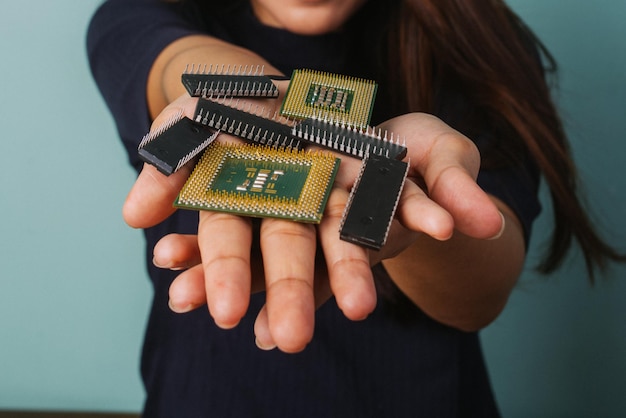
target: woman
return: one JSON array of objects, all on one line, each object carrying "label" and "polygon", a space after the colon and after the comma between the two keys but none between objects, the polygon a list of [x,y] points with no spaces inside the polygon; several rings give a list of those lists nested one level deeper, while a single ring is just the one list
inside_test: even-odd
[{"label": "woman", "polygon": [[[278,220],[257,221],[216,213],[195,213],[171,210],[171,202],[189,173],[188,168],[166,179],[149,166],[143,168],[124,206],[124,217],[131,226],[146,228],[149,256],[160,269],[149,263],[155,295],[144,346],[142,369],[148,395],[144,412],[148,416],[497,416],[476,333],[501,312],[522,268],[532,222],[539,212],[537,188],[540,173],[545,177],[554,199],[555,231],[541,271],[549,272],[558,267],[574,237],[581,244],[590,275],[610,259],[622,259],[596,235],[576,197],[576,179],[563,130],[545,84],[540,59],[550,57],[518,18],[501,1],[259,0],[222,2],[194,1],[173,2],[110,0],[101,7],[91,23],[88,44],[93,73],[115,118],[133,164],[140,170],[135,148],[152,120],[155,128],[181,109],[191,116],[196,102],[185,95],[179,76],[187,64],[264,65],[267,74],[289,74],[295,68],[308,68],[378,80],[380,85],[373,122],[406,138],[411,168],[388,244],[377,253],[338,240],[339,219],[360,163],[344,157],[322,224],[318,227]],[[207,303],[210,314],[194,309]],[[279,101],[263,101],[271,109]]]}]

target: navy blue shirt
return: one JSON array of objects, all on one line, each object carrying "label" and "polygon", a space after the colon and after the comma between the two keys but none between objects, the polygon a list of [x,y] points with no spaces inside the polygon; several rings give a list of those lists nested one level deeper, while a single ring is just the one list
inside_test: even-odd
[{"label": "navy blue shirt", "polygon": [[[253,321],[264,302],[264,294],[253,294],[248,314],[234,330],[220,330],[204,308],[185,314],[173,314],[168,307],[168,288],[177,273],[154,267],[151,262],[153,246],[167,233],[196,233],[197,213],[189,211],[178,211],[163,223],[145,231],[147,267],[154,289],[154,296],[145,337],[141,370],[147,394],[144,415],[152,417],[498,417],[477,334],[458,331],[430,319],[395,287],[381,266],[373,267],[378,282],[387,287],[374,312],[365,321],[355,322],[346,319],[332,299],[317,310],[314,340],[300,353],[264,352],[254,345]],[[352,25],[347,31],[320,36],[301,36],[264,26],[254,17],[248,4],[213,16],[209,1],[177,4],[146,0],[108,0],[94,15],[89,28],[87,46],[93,75],[113,116],[132,165],[140,170],[136,147],[151,125],[146,100],[146,85],[148,73],[156,57],[167,45],[183,36],[202,33],[212,35],[255,51],[286,74],[297,68],[307,68],[366,77],[375,65],[361,54],[350,54],[363,27]],[[486,191],[498,197],[515,210],[524,227],[527,240],[531,224],[540,209],[536,195],[538,173],[531,165],[522,168],[481,171],[478,182]],[[439,100],[445,104],[439,116],[450,123],[462,107],[451,98],[443,97]],[[384,102],[376,102],[374,122],[390,117]],[[479,146],[491,136],[486,126],[483,135],[476,139]]]}]

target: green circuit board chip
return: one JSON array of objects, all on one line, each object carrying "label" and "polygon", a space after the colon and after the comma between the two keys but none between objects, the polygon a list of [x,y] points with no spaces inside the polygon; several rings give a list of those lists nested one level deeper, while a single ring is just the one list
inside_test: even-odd
[{"label": "green circuit board chip", "polygon": [[377,84],[373,81],[342,75],[303,69],[294,71],[284,100],[281,109],[281,115],[300,119],[313,118],[328,119],[340,122],[351,126],[366,127],[370,120],[377,88]]},{"label": "green circuit board chip", "polygon": [[332,153],[323,151],[309,151],[270,147],[253,144],[227,144],[213,143],[207,149],[175,201],[175,207],[198,210],[207,210],[227,212],[245,216],[283,218],[301,222],[319,223],[340,162]]}]

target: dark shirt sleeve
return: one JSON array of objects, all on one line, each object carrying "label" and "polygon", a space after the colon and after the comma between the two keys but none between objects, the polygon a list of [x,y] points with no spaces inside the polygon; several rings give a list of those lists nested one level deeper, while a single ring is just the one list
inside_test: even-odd
[{"label": "dark shirt sleeve", "polygon": [[538,197],[539,177],[539,171],[534,164],[528,162],[525,166],[512,168],[481,170],[478,177],[477,182],[484,191],[496,197],[505,203],[516,215],[522,225],[526,248],[528,248],[533,222],[541,211],[541,205]]},{"label": "dark shirt sleeve", "polygon": [[87,50],[90,67],[94,78],[113,116],[120,136],[127,150],[131,164],[138,169],[141,165],[136,152],[138,144],[150,127],[150,119],[146,99],[146,85],[149,72],[156,58],[163,49],[175,40],[201,31],[183,17],[180,5],[153,0],[108,0],[101,5],[92,18],[87,33]]}]

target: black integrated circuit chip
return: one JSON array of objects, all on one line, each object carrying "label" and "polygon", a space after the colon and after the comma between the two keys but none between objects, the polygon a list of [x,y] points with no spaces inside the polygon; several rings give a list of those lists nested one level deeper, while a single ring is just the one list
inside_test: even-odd
[{"label": "black integrated circuit chip", "polygon": [[368,154],[373,154],[389,158],[402,159],[407,154],[407,149],[393,134],[370,127],[358,128],[347,126],[343,124],[308,117],[293,128],[293,134],[304,141],[331,149],[340,153],[363,159]]},{"label": "black integrated circuit chip", "polygon": [[212,97],[247,97],[276,98],[279,94],[279,90],[268,76],[263,75],[262,67],[240,67],[235,71],[230,71],[230,67],[224,73],[224,69],[220,70],[212,71],[212,67],[207,70],[198,68],[195,72],[193,66],[190,70],[188,67],[182,75],[181,80],[188,93],[193,97],[201,97],[205,98]]},{"label": "black integrated circuit chip", "polygon": [[190,119],[179,114],[159,129],[145,136],[138,149],[138,155],[143,161],[153,165],[163,174],[170,175],[178,170],[202,151],[215,139],[219,131],[195,122]]},{"label": "black integrated circuit chip", "polygon": [[409,165],[405,162],[370,154],[364,161],[358,179],[354,186],[344,213],[340,230],[340,238],[345,241],[351,242],[371,249],[378,250],[385,244],[387,237],[403,187]]},{"label": "black integrated circuit chip", "polygon": [[297,137],[293,135],[291,126],[281,123],[276,120],[254,114],[244,110],[235,108],[213,100],[201,99],[198,102],[195,114],[195,121],[207,126],[238,137],[257,144],[293,148],[300,148],[300,141]]}]

